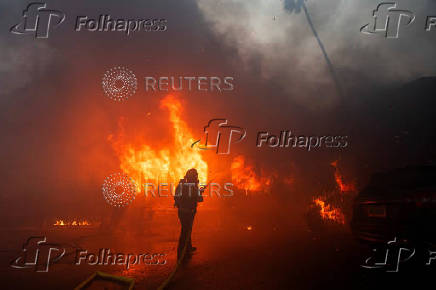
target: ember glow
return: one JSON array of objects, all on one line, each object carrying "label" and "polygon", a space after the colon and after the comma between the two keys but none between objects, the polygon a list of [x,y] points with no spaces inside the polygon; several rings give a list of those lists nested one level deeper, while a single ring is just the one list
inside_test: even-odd
[{"label": "ember glow", "polygon": [[315,199],[314,200],[314,204],[320,208],[319,212],[322,219],[326,220],[330,220],[340,224],[345,224],[345,218],[342,212],[339,208],[335,208],[335,207],[327,203],[324,199],[324,197],[319,197]]},{"label": "ember glow", "polygon": [[120,161],[120,169],[134,180],[135,180],[138,186],[147,180],[165,180],[169,182],[176,182],[183,177],[186,171],[191,168],[196,168],[199,174],[199,180],[203,183],[207,181],[208,173],[208,165],[202,158],[199,152],[189,147],[195,140],[188,125],[182,118],[183,108],[180,99],[172,95],[168,95],[160,101],[160,108],[169,111],[169,121],[172,127],[173,135],[173,145],[157,149],[154,148],[144,140],[139,144],[126,140],[124,132],[124,119],[120,119],[119,124],[119,132],[117,136],[109,135],[108,139],[111,143]]},{"label": "ember glow", "polygon": [[70,222],[62,220],[56,220],[56,222],[52,225],[57,226],[89,226],[92,224],[87,221],[85,220],[77,221],[79,220],[74,220]]},{"label": "ember glow", "polygon": [[254,167],[246,162],[245,158],[241,154],[233,159],[231,166],[232,181],[235,187],[236,187],[245,191],[247,195],[249,191],[260,191],[268,189],[271,186],[274,174],[270,175],[262,175],[263,171],[259,176],[256,172]]}]

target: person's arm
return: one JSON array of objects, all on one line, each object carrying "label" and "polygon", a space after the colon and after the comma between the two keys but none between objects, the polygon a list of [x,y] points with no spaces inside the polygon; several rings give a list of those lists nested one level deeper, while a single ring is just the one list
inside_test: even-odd
[{"label": "person's arm", "polygon": [[198,191],[199,192],[197,202],[203,202],[204,200],[202,194],[207,188],[209,185],[208,183],[207,185],[200,187]]}]

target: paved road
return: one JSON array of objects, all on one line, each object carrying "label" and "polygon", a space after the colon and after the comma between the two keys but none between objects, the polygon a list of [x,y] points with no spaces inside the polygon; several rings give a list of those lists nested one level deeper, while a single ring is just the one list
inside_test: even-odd
[{"label": "paved road", "polygon": [[[436,271],[436,266],[408,269],[395,273],[364,269],[359,266],[371,253],[368,247],[357,243],[346,229],[332,228],[322,233],[311,232],[304,224],[265,220],[250,224],[242,218],[225,220],[211,218],[207,215],[216,216],[217,212],[209,211],[198,212],[193,235],[193,242],[199,249],[178,271],[169,285],[168,289],[419,289],[432,289],[430,282]],[[176,260],[175,253],[178,230],[177,218],[174,212],[166,211],[154,216],[153,222],[140,229],[120,227],[116,232],[93,228],[89,229],[29,229],[1,230],[0,273],[3,289],[72,289],[94,272],[98,270],[113,274],[135,278],[136,289],[156,289],[173,270]],[[100,248],[109,248],[121,253],[165,253],[166,265],[137,265],[127,270],[122,266],[104,266],[74,265],[74,254],[65,257],[57,263],[50,266],[48,273],[37,273],[30,269],[11,269],[8,263],[18,255],[25,240],[32,235],[46,235],[48,241],[62,244],[67,248],[67,252],[73,252],[75,246],[97,253]]]}]

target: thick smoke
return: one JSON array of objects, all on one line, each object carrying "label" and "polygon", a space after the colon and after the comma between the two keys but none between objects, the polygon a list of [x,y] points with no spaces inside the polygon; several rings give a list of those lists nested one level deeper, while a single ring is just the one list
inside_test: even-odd
[{"label": "thick smoke", "polygon": [[[433,32],[425,32],[425,21],[432,11],[436,12],[436,3],[429,1],[397,1],[397,8],[412,10],[416,16],[415,22],[409,26],[401,26],[400,39],[386,39],[380,35],[365,35],[359,32],[361,27],[372,20],[372,13],[380,1],[340,0],[325,1],[321,0],[304,1],[300,0],[288,0],[280,1],[258,0],[249,1],[239,0],[216,1],[212,0],[197,0],[198,6],[214,32],[228,45],[236,49],[248,71],[254,60],[260,63],[262,75],[268,81],[279,81],[290,97],[302,103],[313,106],[314,101],[319,102],[335,103],[340,95],[335,84],[335,73],[337,73],[339,85],[345,88],[345,98],[350,93],[351,85],[356,83],[356,78],[381,84],[410,81],[423,75],[435,74],[435,60],[432,56],[432,48],[436,39]],[[333,70],[328,66],[329,60],[332,64]],[[323,55],[322,48],[327,54]],[[318,42],[315,34],[319,36]]]},{"label": "thick smoke", "polygon": [[[41,42],[33,44],[29,43],[24,43],[20,45],[15,45],[11,46],[7,45],[2,45],[0,48],[0,61],[2,65],[0,67],[0,79],[1,95],[8,95],[17,89],[24,88],[35,79],[46,73],[48,68],[53,62],[56,55],[56,51],[44,43]],[[0,43],[5,43],[5,41],[0,39]]]},{"label": "thick smoke", "polygon": [[30,41],[25,41],[29,38],[21,38],[9,33],[9,29],[14,25],[22,21],[22,10],[28,5],[27,1],[19,1],[7,2],[0,4],[0,10],[4,12],[8,11],[8,13],[3,13],[0,23],[2,30],[0,37],[0,88],[0,101],[2,105],[6,102],[18,98],[22,98],[22,95],[16,96],[16,90],[25,88],[49,72],[51,66],[54,65],[59,58],[59,53],[55,48],[46,42],[40,41],[35,41],[31,36]]}]

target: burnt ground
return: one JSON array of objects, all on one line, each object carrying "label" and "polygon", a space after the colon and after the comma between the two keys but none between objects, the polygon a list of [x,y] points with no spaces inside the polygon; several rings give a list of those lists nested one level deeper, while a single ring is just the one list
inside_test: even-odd
[{"label": "burnt ground", "polygon": [[[197,214],[192,243],[199,249],[191,258],[184,263],[169,284],[168,289],[417,289],[432,288],[430,283],[436,271],[436,260],[432,266],[424,266],[424,262],[401,268],[398,273],[388,273],[384,270],[364,269],[360,266],[371,253],[369,247],[356,241],[346,228],[335,227],[316,233],[311,231],[302,223],[275,222],[272,226],[270,221],[252,223],[220,218],[211,219],[207,216],[220,217],[219,212],[203,210]],[[159,221],[160,227],[149,227],[129,229],[120,227],[115,232],[104,228],[74,229],[68,228],[24,229],[1,229],[0,273],[2,289],[72,289],[96,271],[135,278],[135,289],[155,289],[168,277],[177,262],[175,252],[178,233],[177,217],[174,211],[164,211],[155,215],[155,221]],[[14,269],[9,266],[10,261],[17,257],[25,240],[32,235],[46,235],[49,242],[63,244],[71,254],[50,266],[48,273],[39,273],[29,269]],[[167,265],[137,265],[128,270],[121,266],[104,266],[74,265],[74,247],[80,247],[97,254],[99,248],[110,248],[117,252],[128,253],[166,253]],[[247,226],[253,227],[248,231]]]}]

